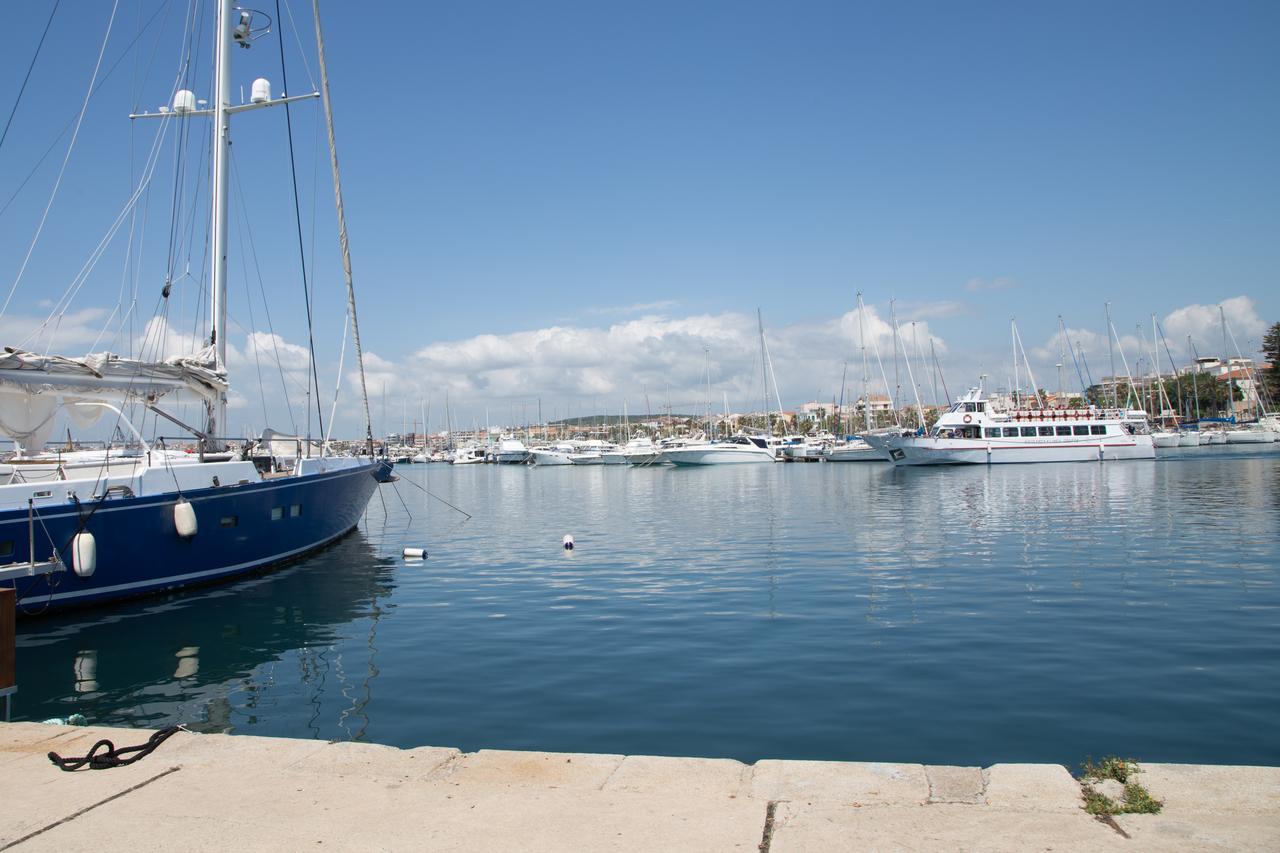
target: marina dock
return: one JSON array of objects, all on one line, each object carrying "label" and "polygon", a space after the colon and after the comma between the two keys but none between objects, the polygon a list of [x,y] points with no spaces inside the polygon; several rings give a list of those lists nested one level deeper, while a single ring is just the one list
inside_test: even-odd
[{"label": "marina dock", "polygon": [[62,772],[45,755],[82,756],[102,737],[121,747],[147,742],[149,730],[13,723],[0,726],[0,750],[5,808],[0,824],[0,850],[42,851],[150,849],[329,850],[716,851],[899,850],[1259,850],[1280,848],[1280,767],[1142,764],[1142,784],[1165,805],[1161,814],[1121,814],[1105,822],[1083,812],[1080,785],[1061,764],[997,764],[985,768],[879,763],[761,760],[752,765],[721,759],[498,751],[465,752],[440,746],[405,749],[361,743],[176,733],[145,758],[124,768]]}]

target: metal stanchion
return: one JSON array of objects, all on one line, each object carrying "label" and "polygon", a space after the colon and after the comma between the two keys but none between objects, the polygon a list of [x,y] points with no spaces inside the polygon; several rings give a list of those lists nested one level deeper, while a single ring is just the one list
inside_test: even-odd
[{"label": "metal stanchion", "polygon": [[4,700],[4,719],[7,723],[10,719],[12,695],[17,691],[16,682],[16,590],[11,588],[0,588],[0,695]]}]

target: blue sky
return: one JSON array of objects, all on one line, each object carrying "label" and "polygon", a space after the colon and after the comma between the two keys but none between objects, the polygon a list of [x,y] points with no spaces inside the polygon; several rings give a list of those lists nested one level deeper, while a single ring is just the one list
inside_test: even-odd
[{"label": "blue sky", "polygon": [[[643,409],[643,393],[701,407],[705,346],[715,395],[741,410],[759,398],[755,310],[761,308],[785,404],[837,394],[842,361],[859,356],[850,313],[859,288],[882,319],[892,298],[917,335],[933,336],[951,386],[1009,374],[1009,319],[1015,316],[1042,385],[1051,385],[1058,314],[1095,359],[1102,359],[1103,304],[1109,300],[1121,334],[1164,317],[1178,358],[1188,333],[1217,351],[1216,305],[1225,301],[1242,350],[1280,316],[1280,102],[1280,7],[1273,3],[655,3],[447,4],[323,4],[364,338],[378,414],[384,385],[393,423],[431,397],[435,426],[446,386],[460,420],[505,420],[542,402],[545,415]],[[185,3],[121,0],[105,57],[125,57],[92,101],[57,200],[0,332],[18,338],[75,275],[124,203],[155,127],[133,127],[123,116],[135,102],[152,109],[168,97]],[[236,157],[276,334],[290,371],[305,340],[282,115],[243,116],[236,125]],[[103,3],[61,7],[0,157],[0,205],[80,107],[111,9]],[[308,252],[314,218],[318,354],[327,396],[336,370],[343,301],[323,146],[316,146],[317,106],[293,110]],[[128,240],[118,236],[86,281],[60,331],[69,351],[89,346],[118,303]],[[65,137],[0,220],[0,285],[13,284],[67,148]],[[245,330],[232,327],[239,415],[245,427],[281,421],[286,395],[300,414],[297,376],[261,395]],[[7,9],[9,31],[26,34],[0,59],[0,104],[6,117],[49,12],[47,3]],[[153,181],[144,266],[166,255],[174,162],[164,158]],[[275,33],[237,55],[237,86],[262,73],[281,89]],[[199,263],[174,296],[174,330],[196,329]],[[308,73],[285,14],[291,92],[308,89]],[[140,322],[150,317],[164,266],[138,277]],[[232,313],[248,327],[244,272],[233,260]],[[290,2],[311,69],[310,3]],[[158,9],[131,53],[124,48]],[[196,40],[208,57],[207,23]],[[193,87],[207,97],[207,71]]]}]

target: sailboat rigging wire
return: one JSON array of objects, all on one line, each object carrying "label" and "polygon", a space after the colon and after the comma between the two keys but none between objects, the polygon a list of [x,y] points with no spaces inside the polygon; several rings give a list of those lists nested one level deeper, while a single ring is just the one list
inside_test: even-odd
[{"label": "sailboat rigging wire", "polygon": [[359,372],[365,419],[367,448],[369,453],[373,453],[372,428],[362,350],[360,339],[347,232],[342,201],[341,186],[331,101],[330,97],[318,0],[313,0],[313,15],[317,47],[318,61],[322,85],[321,90],[325,116],[339,230],[339,240],[342,251],[344,275],[348,293],[349,313],[352,324],[353,340]]},{"label": "sailboat rigging wire", "polygon": [[[324,444],[321,453],[327,455],[328,446],[335,419],[345,360],[345,351],[350,325],[350,319],[347,315],[344,319],[343,333],[339,357],[336,374],[334,396],[331,411],[328,431],[324,434]],[[424,430],[425,428],[425,417],[424,419]]]},{"label": "sailboat rigging wire", "polygon": [[[230,159],[232,176],[236,184],[236,198],[239,204],[240,215],[243,219],[248,240],[248,244],[253,261],[264,306],[268,328],[281,379],[282,389],[293,432],[297,433],[296,420],[293,413],[290,397],[285,381],[283,363],[280,357],[279,346],[280,337],[275,334],[268,301],[256,251],[256,244],[253,237],[253,230],[244,201],[244,194],[241,186],[237,163],[233,151]],[[257,347],[257,339],[253,338],[253,345]]]},{"label": "sailboat rigging wire", "polygon": [[26,87],[39,56],[57,10],[60,4],[60,0],[55,0],[47,22],[40,38],[33,56],[26,72],[3,130],[0,134],[0,148],[2,148],[25,91]]},{"label": "sailboat rigging wire", "polygon": [[0,319],[3,317],[18,286],[22,279],[56,198],[68,164],[77,142],[79,133],[107,47],[119,2],[115,0],[113,4],[107,27],[83,102],[75,124],[74,130],[52,191],[17,275],[0,310]]},{"label": "sailboat rigging wire", "polygon": [[[295,220],[307,322],[309,359],[309,387],[314,387],[318,429],[321,435],[325,434],[315,353],[311,289],[307,274],[306,258],[302,227],[290,105],[284,103],[286,122],[295,213]],[[282,82],[286,96],[289,91],[282,33],[277,38],[281,66]],[[276,0],[276,22],[281,21],[280,8],[280,0]],[[307,437],[310,438],[310,408],[308,405],[307,416]]]},{"label": "sailboat rigging wire", "polygon": [[[39,170],[49,155],[65,135],[77,121],[74,117],[66,123],[14,191],[0,208],[0,218],[4,214]],[[98,92],[110,77],[112,73],[130,52],[145,30],[149,28],[161,11],[168,7],[170,0],[165,0],[152,15],[118,57],[91,92],[90,99]]]},{"label": "sailboat rigging wire", "polygon": [[[269,425],[269,417],[265,394],[265,386],[262,378],[261,359],[255,340],[250,339],[247,343],[252,350],[258,381],[259,393],[264,419],[264,428]],[[241,250],[238,254],[241,263],[246,295],[246,302],[250,323],[250,328],[256,328],[256,323],[253,315],[252,302],[252,295],[246,257],[248,253]],[[244,244],[243,230],[244,226],[242,218],[237,215],[236,220],[237,236],[240,237],[242,248]],[[236,213],[240,213],[237,208]]]},{"label": "sailboat rigging wire", "polygon": [[[310,88],[315,92],[318,88],[314,75],[306,57],[306,52],[301,42],[299,34],[300,31],[295,22],[289,2],[285,0],[284,7],[285,13],[289,18],[291,26],[291,31],[294,36],[296,45],[310,84]],[[279,12],[279,4],[277,1],[277,13],[276,20],[282,31],[283,27]]]},{"label": "sailboat rigging wire", "polygon": [[[68,309],[124,221],[149,188],[159,161],[169,122],[164,122],[157,130],[145,163],[142,176],[136,188],[104,236],[53,307],[44,321],[17,345],[22,346],[45,330],[56,317],[60,323],[61,317]],[[171,88],[171,94],[177,90],[183,72],[184,60],[180,60],[178,70]],[[48,346],[54,344],[52,335]],[[0,310],[1,318],[4,310]]]}]

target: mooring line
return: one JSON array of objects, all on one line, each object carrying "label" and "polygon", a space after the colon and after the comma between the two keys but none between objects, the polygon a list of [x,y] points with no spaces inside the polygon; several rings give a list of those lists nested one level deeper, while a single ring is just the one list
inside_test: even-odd
[{"label": "mooring line", "polygon": [[422,486],[408,479],[401,478],[400,482],[404,482],[417,488],[429,496],[442,503],[465,516],[468,521],[473,517],[472,515],[434,494]]}]

